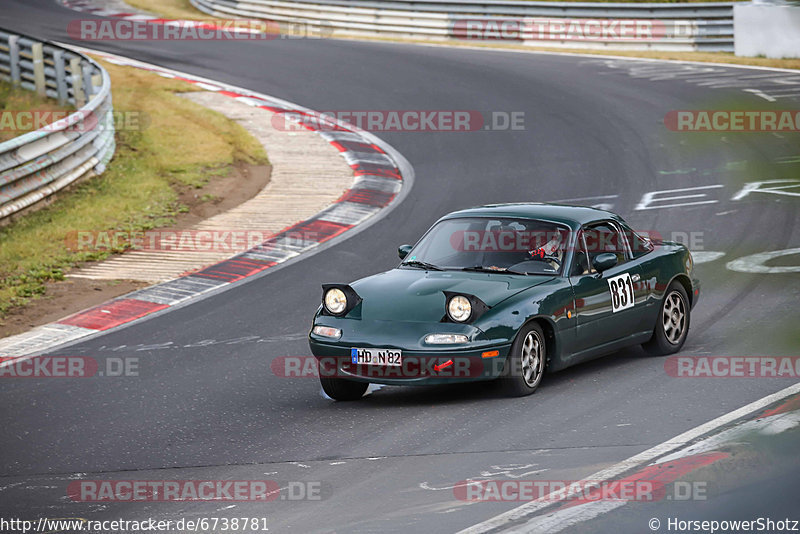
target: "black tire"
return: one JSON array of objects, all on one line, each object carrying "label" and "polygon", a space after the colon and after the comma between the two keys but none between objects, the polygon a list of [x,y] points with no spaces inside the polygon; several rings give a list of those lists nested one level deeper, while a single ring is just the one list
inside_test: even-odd
[{"label": "black tire", "polygon": [[659,312],[651,339],[642,345],[647,352],[653,355],[661,356],[676,353],[682,348],[688,333],[690,322],[690,307],[687,294],[681,282],[673,281],[667,289],[660,305]]},{"label": "black tire", "polygon": [[532,394],[538,387],[541,382],[546,362],[546,345],[544,333],[539,325],[535,323],[529,323],[522,328],[515,339],[505,363],[501,378],[503,392],[510,396],[519,397]]},{"label": "black tire", "polygon": [[365,382],[358,382],[336,377],[330,377],[320,376],[320,380],[324,393],[336,401],[351,401],[360,399],[364,394],[368,388],[369,384]]}]

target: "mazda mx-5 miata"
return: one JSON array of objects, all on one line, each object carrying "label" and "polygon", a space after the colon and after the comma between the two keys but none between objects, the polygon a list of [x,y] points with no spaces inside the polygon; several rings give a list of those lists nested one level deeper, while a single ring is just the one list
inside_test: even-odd
[{"label": "mazda mx-5 miata", "polygon": [[520,203],[489,205],[450,213],[438,220],[416,244],[399,246],[400,264],[394,269],[353,282],[324,284],[322,302],[314,318],[308,342],[318,362],[322,390],[334,400],[356,400],[364,394],[369,384],[414,385],[500,379],[509,395],[520,396],[535,392],[545,371],[554,371],[640,343],[648,352],[661,355],[677,352],[685,342],[690,322],[690,311],[699,297],[699,283],[693,276],[693,258],[685,246],[638,233],[616,214],[593,208],[546,204]]}]

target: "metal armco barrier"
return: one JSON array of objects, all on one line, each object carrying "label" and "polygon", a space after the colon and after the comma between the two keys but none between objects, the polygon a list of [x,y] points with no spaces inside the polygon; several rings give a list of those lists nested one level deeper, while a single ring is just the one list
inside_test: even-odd
[{"label": "metal armco barrier", "polygon": [[86,56],[49,43],[44,43],[0,29],[0,79],[57,100],[63,104],[70,103],[78,109],[64,118],[40,129],[26,133],[0,144],[0,221],[45,199],[54,193],[81,178],[102,173],[115,150],[112,99],[109,75],[100,65]]},{"label": "metal armco barrier", "polygon": [[[572,48],[683,51],[733,51],[733,3],[629,3],[539,2],[499,0],[474,1],[470,0],[305,0],[301,2],[262,0],[189,0],[199,10],[218,17],[257,18],[298,25],[297,35],[303,36],[302,26],[320,26],[322,36],[331,31],[349,35],[397,36],[424,39],[509,40],[532,46]],[[314,30],[306,32],[313,37]]]}]

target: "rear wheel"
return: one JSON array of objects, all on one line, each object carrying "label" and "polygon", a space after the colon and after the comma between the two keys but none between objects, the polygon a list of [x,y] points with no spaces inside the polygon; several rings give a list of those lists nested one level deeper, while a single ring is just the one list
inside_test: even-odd
[{"label": "rear wheel", "polygon": [[541,327],[535,323],[530,323],[522,328],[513,343],[502,374],[503,389],[509,396],[523,396],[531,394],[537,389],[541,381],[544,371],[546,356],[545,338]]},{"label": "rear wheel", "polygon": [[368,388],[369,384],[365,382],[358,382],[336,377],[332,377],[320,376],[320,380],[323,391],[331,398],[337,401],[351,401],[360,399],[364,394]]},{"label": "rear wheel", "polygon": [[643,348],[652,355],[667,355],[680,351],[686,339],[690,322],[690,309],[687,294],[682,284],[675,280],[668,288],[662,301],[654,329],[653,335],[649,341],[643,344]]}]

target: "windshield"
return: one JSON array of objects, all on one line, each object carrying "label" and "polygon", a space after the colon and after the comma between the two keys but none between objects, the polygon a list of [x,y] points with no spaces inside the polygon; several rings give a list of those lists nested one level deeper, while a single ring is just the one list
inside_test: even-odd
[{"label": "windshield", "polygon": [[402,264],[410,267],[437,268],[449,270],[506,271],[516,274],[532,274],[551,275],[560,274],[564,260],[564,252],[568,245],[569,229],[551,222],[516,218],[476,218],[446,219],[436,224],[409,253]]}]

